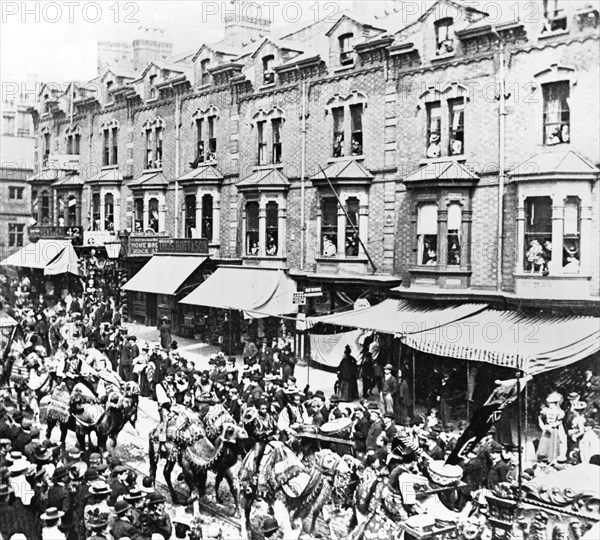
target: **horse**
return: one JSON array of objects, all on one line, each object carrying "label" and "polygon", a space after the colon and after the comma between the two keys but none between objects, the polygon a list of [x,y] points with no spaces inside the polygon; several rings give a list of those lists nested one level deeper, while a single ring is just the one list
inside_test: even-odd
[{"label": "horse", "polygon": [[[263,458],[260,463],[258,485],[253,484],[255,456],[254,450],[248,453],[242,463],[239,473],[241,487],[240,492],[240,504],[243,510],[241,521],[242,532],[246,534],[251,527],[250,515],[253,504],[259,498],[264,498],[272,507],[276,502],[279,493],[283,493],[283,500],[290,524],[306,519],[312,512],[312,520],[308,532],[312,534],[316,521],[331,493],[339,467],[345,477],[357,481],[355,474],[347,474],[356,464],[352,463],[328,450],[323,450],[316,453],[314,459],[315,466],[310,468],[297,457],[286,445],[279,441],[268,442]],[[347,486],[342,482],[337,484],[336,489],[345,492]],[[332,537],[330,521],[327,516],[326,520]]]}]

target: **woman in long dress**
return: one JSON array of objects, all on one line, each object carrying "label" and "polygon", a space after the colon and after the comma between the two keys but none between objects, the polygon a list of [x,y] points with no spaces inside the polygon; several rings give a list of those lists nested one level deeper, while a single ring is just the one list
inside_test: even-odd
[{"label": "woman in long dress", "polygon": [[567,445],[567,438],[563,423],[565,412],[559,407],[563,400],[562,396],[557,392],[552,392],[547,398],[546,402],[547,404],[541,411],[539,417],[539,425],[542,432],[537,452],[537,456],[546,456],[549,462],[551,463],[560,458],[566,459]]}]

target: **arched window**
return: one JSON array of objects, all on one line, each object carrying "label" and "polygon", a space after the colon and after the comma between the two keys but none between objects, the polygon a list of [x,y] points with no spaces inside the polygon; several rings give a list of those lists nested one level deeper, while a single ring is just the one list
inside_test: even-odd
[{"label": "arched window", "polygon": [[266,256],[276,256],[278,252],[279,239],[278,236],[278,204],[274,201],[269,201],[266,206]]},{"label": "arched window", "polygon": [[100,193],[96,193],[92,195],[92,231],[99,231],[101,228],[100,201]]},{"label": "arched window", "polygon": [[148,209],[149,215],[148,224],[148,228],[156,233],[159,232],[159,203],[157,198],[150,198],[148,204]]},{"label": "arched window", "polygon": [[104,203],[105,217],[104,230],[110,231],[114,230],[114,197],[111,193],[105,194]]},{"label": "arched window", "polygon": [[202,237],[212,241],[213,237],[213,197],[209,194],[205,194],[202,198]]},{"label": "arched window", "polygon": [[355,197],[351,197],[346,200],[346,211],[348,215],[348,219],[346,219],[345,236],[345,252],[346,256],[358,256],[359,246],[359,241],[357,232],[359,225],[358,221],[359,213],[359,200]]},{"label": "arched window", "polygon": [[247,255],[259,255],[259,203],[256,201],[248,201],[246,205],[246,251]]},{"label": "arched window", "polygon": [[189,194],[185,196],[185,238],[191,238],[195,237],[196,227],[196,196],[193,194]]}]

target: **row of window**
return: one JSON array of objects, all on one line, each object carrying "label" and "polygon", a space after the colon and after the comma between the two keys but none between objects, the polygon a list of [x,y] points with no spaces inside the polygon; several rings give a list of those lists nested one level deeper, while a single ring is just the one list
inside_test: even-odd
[{"label": "row of window", "polygon": [[[426,104],[427,123],[425,152],[426,158],[437,158],[444,155],[459,156],[465,154],[465,97],[460,97],[445,101],[437,100]],[[567,80],[542,85],[543,105],[543,141],[545,145],[551,146],[570,142],[570,84]],[[359,103],[346,106],[336,106],[331,109],[333,134],[332,157],[363,156],[364,142],[363,119],[366,105]],[[281,163],[283,154],[282,134],[284,121],[280,118],[274,118],[269,121],[261,120],[256,123],[257,141],[257,163],[261,165]],[[196,156],[192,166],[197,167],[199,163],[215,161],[217,151],[216,114],[196,120]],[[163,158],[163,142],[164,126],[145,129],[145,169],[162,168]],[[105,166],[118,165],[118,127],[103,129],[103,145],[102,162]],[[74,134],[67,137],[67,154],[80,154],[80,134]],[[50,133],[44,133],[44,162],[50,154]],[[267,130],[268,124],[270,128],[270,144]],[[447,124],[442,121],[445,115],[448,119]]]},{"label": "row of window", "polygon": [[[213,196],[209,194],[202,195],[200,209],[201,215],[199,225],[197,222],[197,215],[196,210],[197,204],[196,195],[192,194],[187,194],[184,200],[184,212],[185,234],[186,238],[191,238],[198,237],[198,233],[200,233],[199,237],[205,238],[209,241],[213,241]],[[197,229],[200,225],[200,230]]]}]

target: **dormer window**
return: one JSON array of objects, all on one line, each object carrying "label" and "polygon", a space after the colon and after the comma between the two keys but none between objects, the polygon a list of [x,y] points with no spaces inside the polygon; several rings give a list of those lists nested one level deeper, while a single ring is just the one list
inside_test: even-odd
[{"label": "dormer window", "polygon": [[267,85],[274,84],[275,80],[275,73],[273,68],[274,60],[274,55],[270,55],[264,57],[262,61],[263,63],[263,84]]},{"label": "dormer window", "polygon": [[106,102],[108,103],[112,102],[112,97],[110,93],[111,89],[113,86],[114,82],[112,81],[108,81],[106,84]]},{"label": "dormer window", "polygon": [[542,32],[551,32],[567,30],[567,25],[566,2],[563,0],[544,0],[544,26]]},{"label": "dormer window", "polygon": [[449,55],[454,53],[454,41],[453,18],[445,18],[439,20],[435,23],[436,39],[436,55],[440,56]]},{"label": "dormer window", "polygon": [[345,66],[352,65],[354,61],[353,40],[353,33],[349,33],[343,35],[339,37],[340,61],[340,65]]},{"label": "dormer window", "polygon": [[201,86],[205,86],[210,84],[210,74],[208,70],[209,69],[210,59],[205,59],[201,61],[200,66],[201,79],[200,82]]},{"label": "dormer window", "polygon": [[157,93],[156,84],[157,75],[153,75],[149,77],[149,99],[154,99],[157,97]]}]

